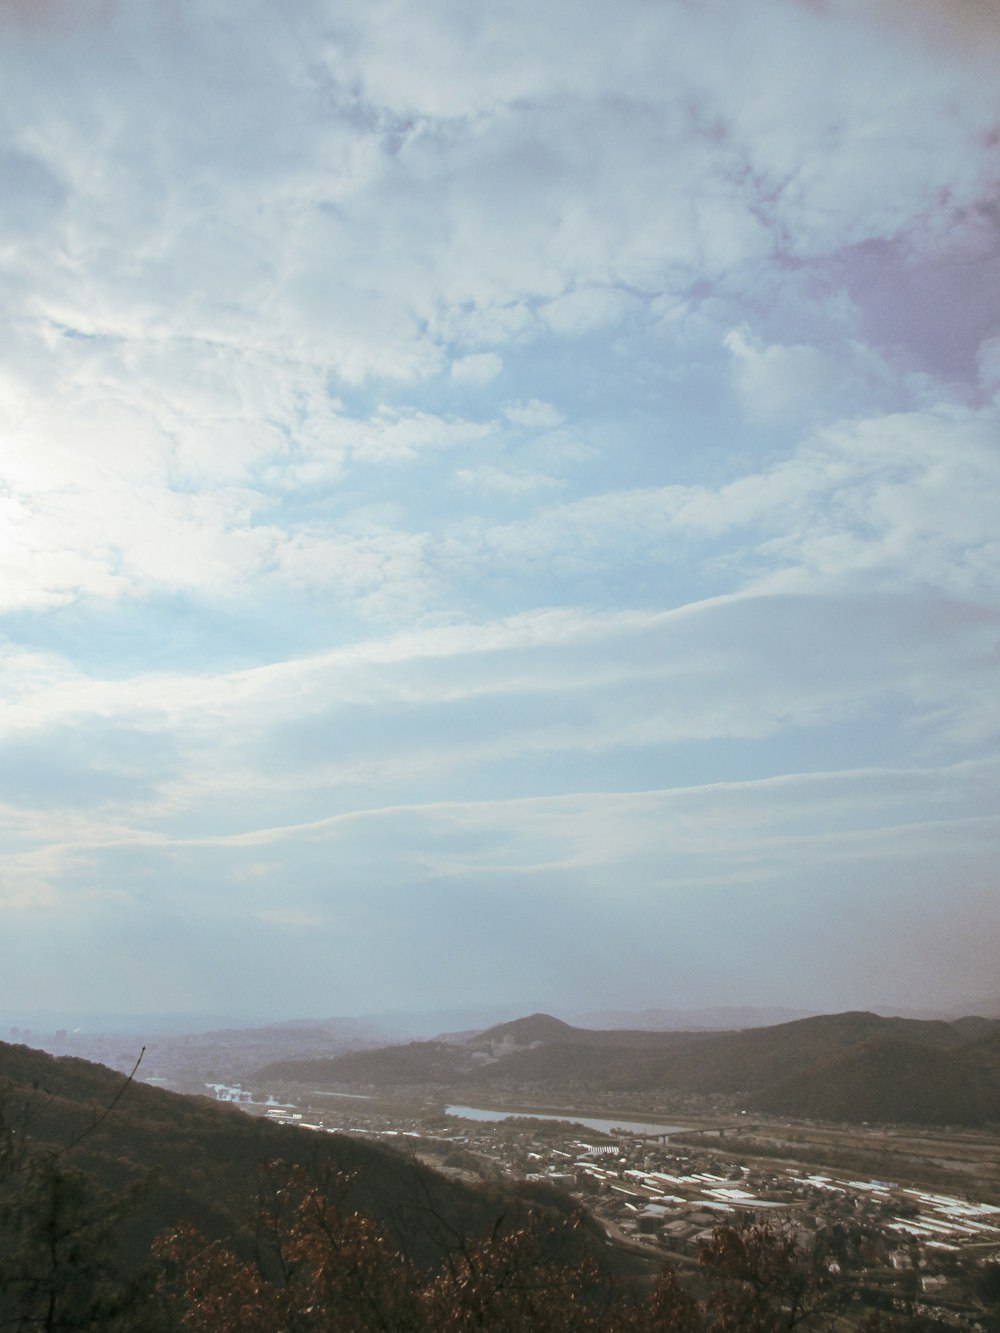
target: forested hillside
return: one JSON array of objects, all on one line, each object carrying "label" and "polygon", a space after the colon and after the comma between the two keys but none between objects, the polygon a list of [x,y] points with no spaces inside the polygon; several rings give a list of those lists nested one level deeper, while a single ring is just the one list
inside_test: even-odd
[{"label": "forested hillside", "polygon": [[276,1062],[259,1071],[258,1080],[376,1087],[426,1086],[468,1095],[471,1088],[487,1090],[493,1085],[528,1085],[564,1096],[588,1092],[680,1093],[734,1097],[748,1108],[837,1120],[979,1125],[1000,1119],[1000,1021],[971,1018],[951,1022],[883,1017],[851,1011],[739,1032],[661,1032],[576,1029],[547,1015],[537,1015],[493,1028],[459,1042],[419,1042],[321,1060]]},{"label": "forested hillside", "polygon": [[34,1150],[60,1153],[113,1192],[141,1182],[143,1187],[129,1227],[129,1245],[137,1254],[145,1252],[158,1232],[187,1219],[210,1237],[240,1237],[258,1196],[260,1167],[277,1159],[319,1181],[339,1174],[352,1179],[348,1203],[383,1223],[393,1241],[423,1261],[438,1258],[448,1229],[470,1236],[487,1234],[501,1214],[517,1221],[539,1204],[565,1213],[569,1206],[556,1191],[519,1193],[471,1186],[429,1170],[408,1153],[345,1135],[318,1135],[247,1115],[235,1107],[203,1098],[172,1093],[133,1081],[108,1115],[101,1117],[122,1091],[123,1077],[108,1069],[78,1059],[53,1057],[25,1047],[0,1043],[0,1103],[5,1125]]}]

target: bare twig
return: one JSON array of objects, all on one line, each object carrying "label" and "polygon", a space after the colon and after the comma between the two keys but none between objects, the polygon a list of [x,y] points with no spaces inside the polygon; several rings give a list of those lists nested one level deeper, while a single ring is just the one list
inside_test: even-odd
[{"label": "bare twig", "polygon": [[49,1156],[54,1159],[59,1157],[77,1145],[97,1129],[115,1108],[133,1081],[146,1050],[144,1044],[133,1067],[124,1082],[110,1102],[90,1125],[58,1149],[50,1151]]}]

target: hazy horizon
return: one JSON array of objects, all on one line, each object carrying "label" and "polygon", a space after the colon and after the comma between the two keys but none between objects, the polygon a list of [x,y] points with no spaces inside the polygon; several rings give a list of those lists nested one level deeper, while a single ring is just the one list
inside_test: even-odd
[{"label": "hazy horizon", "polygon": [[[0,1041],[36,1043],[62,1033],[74,1037],[129,1035],[155,1040],[179,1036],[327,1024],[342,1025],[346,1036],[351,1025],[357,1025],[359,1037],[387,1041],[431,1038],[453,1032],[482,1030],[538,1014],[550,1015],[576,1027],[614,1030],[632,1026],[657,1030],[655,1018],[666,1019],[665,1028],[684,1027],[686,1018],[692,1028],[767,1027],[821,1015],[820,1011],[790,1006],[750,1006],[728,1005],[627,1010],[572,1011],[527,1001],[436,1010],[400,1009],[337,1015],[214,1014],[177,1012],[143,1014],[66,1011],[0,1011]],[[961,1017],[1000,1017],[1000,997],[984,997],[944,1009],[917,1009],[878,1003],[870,1010],[884,1017],[954,1020]]]},{"label": "hazy horizon", "polygon": [[0,258],[5,310],[0,377],[0,1011],[313,1015],[506,1006],[529,994],[551,1012],[714,1006],[941,1009],[998,991],[1000,646],[1000,21],[994,4],[937,0],[795,0],[457,5],[452,0],[151,5],[136,0],[4,5],[0,33]]}]

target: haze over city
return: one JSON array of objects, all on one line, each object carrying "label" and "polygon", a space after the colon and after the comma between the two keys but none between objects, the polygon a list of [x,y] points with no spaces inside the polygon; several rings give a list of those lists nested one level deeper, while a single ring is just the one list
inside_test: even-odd
[{"label": "haze over city", "polygon": [[207,1013],[273,1018],[520,1004],[556,1012],[720,1004],[947,1009],[997,994],[1000,580],[1000,21],[990,0],[698,0],[461,4],[435,0],[13,3],[2,13],[0,433],[0,1012]]}]

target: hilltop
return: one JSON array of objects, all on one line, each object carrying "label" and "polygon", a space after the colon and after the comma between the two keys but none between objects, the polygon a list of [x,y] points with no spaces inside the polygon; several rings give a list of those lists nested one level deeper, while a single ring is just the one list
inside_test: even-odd
[{"label": "hilltop", "polygon": [[863,1011],[812,1017],[736,1032],[579,1029],[547,1014],[535,1014],[458,1040],[418,1042],[317,1060],[275,1062],[258,1071],[257,1081],[378,1088],[416,1086],[469,1095],[472,1088],[527,1086],[554,1095],[607,1092],[720,1095],[736,1099],[748,1108],[827,1119],[977,1125],[1000,1119],[1000,1021],[975,1017],[950,1021],[884,1017]]},{"label": "hilltop", "polygon": [[468,1044],[481,1048],[493,1048],[507,1044],[513,1049],[544,1043],[572,1041],[579,1030],[559,1019],[544,1013],[535,1013],[526,1017],[497,1025],[475,1035]]}]

